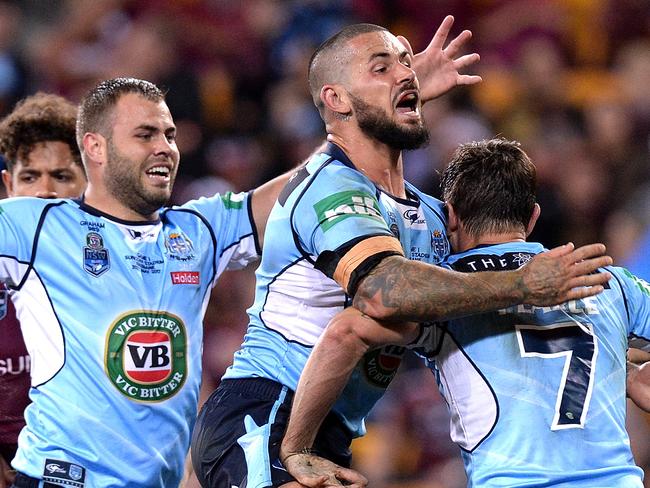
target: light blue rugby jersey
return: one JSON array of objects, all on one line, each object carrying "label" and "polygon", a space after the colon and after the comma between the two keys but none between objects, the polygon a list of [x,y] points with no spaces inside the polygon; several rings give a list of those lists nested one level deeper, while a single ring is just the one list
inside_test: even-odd
[{"label": "light blue rugby jersey", "polygon": [[76,201],[17,198],[0,201],[0,279],[8,281],[32,362],[31,404],[26,411],[27,426],[22,430],[13,467],[27,475],[77,487],[175,487],[180,481],[196,413],[201,374],[202,321],[212,286],[222,270],[240,268],[259,256],[246,194],[228,194],[162,210],[159,221],[137,224],[118,220]]},{"label": "light blue rugby jersey", "polygon": [[[606,290],[598,296],[550,307],[517,306],[491,313],[452,321],[432,330],[429,347],[438,353],[430,364],[436,375],[440,389],[450,408],[452,439],[461,447],[470,487],[527,487],[538,486],[608,488],[642,487],[642,470],[635,466],[625,428],[626,402],[626,353],[629,337],[638,346],[647,348],[650,337],[650,286],[621,268],[607,268],[614,276]],[[449,257],[448,266],[464,272],[518,268],[543,249],[539,243],[512,242],[498,245],[480,247]]]},{"label": "light blue rugby jersey", "polygon": [[[314,344],[331,318],[349,304],[349,298],[339,284],[314,267],[317,260],[325,251],[334,251],[373,236],[398,236],[406,257],[431,263],[441,262],[449,253],[442,202],[422,193],[407,183],[406,188],[411,200],[398,199],[379,190],[370,180],[357,170],[337,146],[330,144],[325,153],[315,155],[287,186],[270,214],[265,233],[265,246],[261,264],[256,273],[256,297],[254,305],[249,309],[250,323],[241,349],[235,353],[233,365],[225,372],[224,379],[260,377],[273,380],[295,390],[301,372]],[[351,381],[334,409],[354,434],[364,434],[363,419],[394,376],[405,350],[399,346],[388,346],[368,353],[353,375]]]}]

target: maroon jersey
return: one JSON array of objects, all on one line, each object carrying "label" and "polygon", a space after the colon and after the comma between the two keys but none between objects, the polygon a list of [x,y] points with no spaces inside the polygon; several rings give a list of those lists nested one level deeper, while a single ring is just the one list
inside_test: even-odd
[{"label": "maroon jersey", "polygon": [[22,335],[15,311],[4,285],[0,284],[0,444],[16,444],[19,432],[25,424],[23,416],[24,411],[29,402],[28,393],[30,385],[30,359]]}]

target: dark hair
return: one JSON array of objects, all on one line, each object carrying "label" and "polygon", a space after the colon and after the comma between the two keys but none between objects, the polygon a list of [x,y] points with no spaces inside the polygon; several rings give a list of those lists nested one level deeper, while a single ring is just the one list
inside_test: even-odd
[{"label": "dark hair", "polygon": [[505,232],[521,226],[526,229],[534,209],[536,186],[536,169],[526,153],[521,148],[519,143],[501,138],[461,144],[455,152],[450,163],[442,174],[441,183],[443,198],[452,205],[457,215],[470,235],[477,236],[486,232]]},{"label": "dark hair", "polygon": [[346,27],[326,40],[316,49],[310,58],[308,72],[308,77],[310,92],[315,105],[320,109],[322,108],[322,102],[320,99],[320,91],[323,85],[333,81],[328,79],[332,72],[332,67],[341,65],[341,62],[347,63],[347,61],[336,59],[336,55],[340,53],[348,41],[360,35],[373,32],[384,31],[388,29],[377,25],[365,23],[360,24],[354,24]]},{"label": "dark hair", "polygon": [[12,171],[17,160],[26,158],[34,148],[37,143],[49,141],[61,141],[69,146],[75,162],[81,166],[81,159],[75,136],[75,128],[77,113],[77,107],[67,100],[57,95],[39,92],[34,95],[30,96],[17,103],[12,112],[0,122],[0,151],[8,170]]},{"label": "dark hair", "polygon": [[115,106],[122,95],[133,93],[153,102],[164,101],[165,93],[153,83],[143,80],[132,78],[116,78],[103,81],[88,92],[82,100],[80,104],[76,130],[79,147],[83,149],[82,139],[86,132],[98,132],[107,137],[111,136],[107,132],[109,128],[107,123],[111,110]]}]

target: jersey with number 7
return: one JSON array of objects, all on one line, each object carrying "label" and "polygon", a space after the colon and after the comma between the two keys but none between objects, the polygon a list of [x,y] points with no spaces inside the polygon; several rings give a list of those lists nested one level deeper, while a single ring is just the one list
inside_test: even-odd
[{"label": "jersey with number 7", "polygon": [[[552,307],[517,306],[491,313],[454,320],[433,328],[428,347],[429,364],[436,375],[440,389],[451,409],[451,437],[461,448],[470,487],[522,487],[527,486],[582,487],[642,487],[642,471],[634,463],[625,426],[626,404],[626,351],[629,344],[648,349],[650,342],[650,285],[621,268],[608,268],[614,277],[601,295]],[[512,242],[491,246],[483,246],[449,257],[448,266],[459,271],[469,272],[518,268],[544,248],[538,243]]]}]

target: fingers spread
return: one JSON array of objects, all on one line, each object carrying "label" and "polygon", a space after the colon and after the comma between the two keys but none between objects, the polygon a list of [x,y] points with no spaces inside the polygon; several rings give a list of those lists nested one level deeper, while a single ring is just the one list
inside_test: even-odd
[{"label": "fingers spread", "polygon": [[479,83],[483,81],[481,76],[475,75],[459,75],[458,79],[457,80],[457,85],[473,85]]},{"label": "fingers spread", "polygon": [[437,30],[432,39],[427,49],[431,48],[436,49],[442,49],[454,22],[454,17],[450,15],[447,15]]},{"label": "fingers spread", "polygon": [[444,50],[445,55],[446,55],[450,58],[454,58],[460,51],[463,45],[472,38],[472,34],[470,30],[465,30],[451,41],[448,45]]},{"label": "fingers spread", "polygon": [[454,61],[454,66],[458,71],[479,61],[480,57],[478,53],[471,53],[473,54],[464,55],[455,60]]}]

